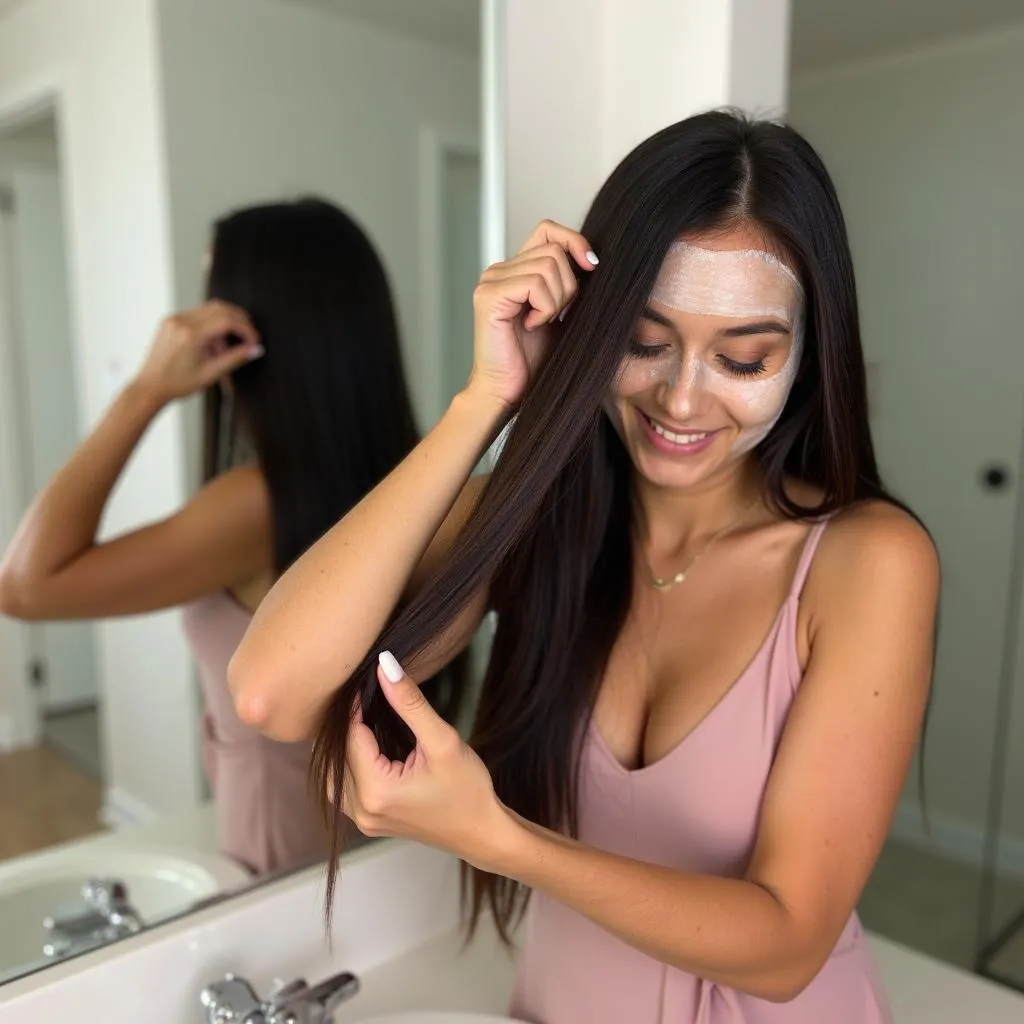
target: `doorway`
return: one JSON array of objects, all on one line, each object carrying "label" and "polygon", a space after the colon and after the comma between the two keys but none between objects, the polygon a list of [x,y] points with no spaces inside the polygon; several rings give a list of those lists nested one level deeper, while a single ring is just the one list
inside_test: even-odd
[{"label": "doorway", "polygon": [[[3,427],[13,441],[14,479],[3,481],[16,494],[15,510],[19,516],[67,458],[79,440],[81,422],[72,332],[62,178],[55,112],[49,110],[0,129],[0,238],[5,302],[0,310],[5,346],[2,371],[10,377]],[[27,660],[23,679],[10,682],[30,688],[31,700],[20,702],[36,720],[20,723],[15,732],[25,746],[35,738],[70,767],[94,780],[102,780],[95,629],[91,622],[35,624],[22,626]]]}]

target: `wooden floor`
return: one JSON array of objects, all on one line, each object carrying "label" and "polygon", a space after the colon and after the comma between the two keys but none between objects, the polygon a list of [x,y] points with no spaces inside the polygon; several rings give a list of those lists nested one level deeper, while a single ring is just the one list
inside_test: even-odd
[{"label": "wooden floor", "polygon": [[103,831],[98,817],[102,801],[102,789],[100,783],[72,766],[47,747],[40,746],[0,756],[0,860],[22,855],[63,842]]}]

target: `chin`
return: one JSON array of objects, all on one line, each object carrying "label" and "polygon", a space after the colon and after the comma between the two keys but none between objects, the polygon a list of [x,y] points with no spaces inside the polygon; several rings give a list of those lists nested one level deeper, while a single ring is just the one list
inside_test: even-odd
[{"label": "chin", "polygon": [[722,467],[723,461],[714,450],[707,451],[698,458],[679,460],[649,450],[642,439],[632,437],[626,442],[636,473],[651,485],[674,490],[688,490],[699,486],[715,476]]}]

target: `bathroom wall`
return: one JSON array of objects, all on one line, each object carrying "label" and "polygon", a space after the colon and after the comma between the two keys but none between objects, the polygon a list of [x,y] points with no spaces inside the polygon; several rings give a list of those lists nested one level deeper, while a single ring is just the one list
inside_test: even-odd
[{"label": "bathroom wall", "polygon": [[[791,94],[791,119],[820,150],[835,179],[849,225],[860,293],[866,355],[876,380],[871,422],[887,483],[921,515],[937,541],[943,561],[942,613],[932,707],[925,747],[928,810],[934,841],[950,855],[976,861],[980,854],[990,784],[991,750],[1000,713],[996,699],[1003,659],[1015,508],[1021,498],[1017,473],[1024,412],[1024,349],[1020,345],[1019,291],[1024,254],[1024,129],[1019,110],[1024,88],[1024,22],[1017,29],[954,38],[887,57],[794,77]],[[1024,674],[1016,672],[1004,857],[1024,874]],[[916,774],[907,788],[896,834],[925,841]],[[1009,468],[1011,486],[1001,491],[985,490],[979,479],[985,467],[995,464]]]},{"label": "bathroom wall", "polygon": [[279,0],[160,0],[160,49],[163,65],[176,302],[189,305],[200,296],[200,260],[213,218],[248,202],[316,192],[352,211],[380,250],[395,292],[411,387],[420,414],[430,407],[430,387],[436,369],[422,342],[425,272],[421,257],[420,179],[423,175],[422,134],[429,130],[470,144],[479,140],[479,57],[458,47],[435,45],[302,3]]}]

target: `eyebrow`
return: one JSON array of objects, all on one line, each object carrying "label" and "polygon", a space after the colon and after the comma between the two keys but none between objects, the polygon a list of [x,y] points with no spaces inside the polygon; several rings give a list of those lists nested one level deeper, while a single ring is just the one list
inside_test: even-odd
[{"label": "eyebrow", "polygon": [[787,325],[775,320],[746,324],[720,330],[718,334],[725,337],[741,337],[765,334],[773,334],[786,335],[790,334],[790,329]]},{"label": "eyebrow", "polygon": [[[769,334],[787,335],[791,333],[791,327],[775,319],[740,325],[716,332],[719,337],[742,337]],[[643,311],[642,318],[676,331],[676,326],[669,318],[647,306]]]}]

